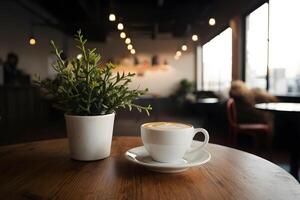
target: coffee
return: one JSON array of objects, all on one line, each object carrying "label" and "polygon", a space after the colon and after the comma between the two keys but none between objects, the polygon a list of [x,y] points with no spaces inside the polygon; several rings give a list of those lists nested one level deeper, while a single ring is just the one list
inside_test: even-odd
[{"label": "coffee", "polygon": [[[209,134],[205,129],[201,128],[195,128],[191,125],[182,123],[170,122],[152,122],[141,125],[141,135],[143,144],[153,160],[160,162],[174,162],[182,159],[186,152],[189,150],[189,152],[197,150],[200,150],[206,146],[209,140]],[[199,146],[191,148],[191,144],[196,133],[199,132],[204,134],[205,138],[204,142]]]},{"label": "coffee", "polygon": [[181,129],[192,128],[192,125],[185,124],[181,123],[171,122],[152,122],[144,124],[143,123],[143,127],[150,129],[162,130],[177,129]]}]

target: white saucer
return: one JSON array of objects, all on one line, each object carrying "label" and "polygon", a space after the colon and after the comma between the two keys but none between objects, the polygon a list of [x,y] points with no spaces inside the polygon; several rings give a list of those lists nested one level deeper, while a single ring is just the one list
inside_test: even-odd
[{"label": "white saucer", "polygon": [[[167,163],[163,163],[155,161],[151,158],[149,154],[144,147],[145,146],[138,146],[140,147],[136,147],[129,150],[125,153],[125,157],[130,161],[137,164],[147,167],[149,170],[154,171],[165,173],[172,173],[181,172],[187,170],[188,168],[202,165],[206,163],[210,160],[211,156],[209,152],[208,151],[204,149],[199,151],[188,152],[181,160],[177,162]],[[196,141],[194,140],[192,143],[192,147],[194,147],[198,146],[202,144],[202,142]]]}]

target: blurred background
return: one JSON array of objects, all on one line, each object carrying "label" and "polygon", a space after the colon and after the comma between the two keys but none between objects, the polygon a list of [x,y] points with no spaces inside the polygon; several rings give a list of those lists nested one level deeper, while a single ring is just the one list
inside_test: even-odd
[{"label": "blurred background", "polygon": [[[257,103],[278,101],[283,102],[300,102],[300,28],[298,24],[300,0],[188,0],[182,1],[160,0],[76,0],[72,1],[62,0],[1,0],[0,5],[0,145],[47,139],[66,137],[63,113],[51,106],[51,98],[45,98],[33,83],[36,74],[42,79],[55,77],[55,71],[50,67],[57,60],[51,52],[50,39],[54,41],[62,50],[65,58],[82,56],[74,45],[73,36],[79,28],[88,40],[88,46],[96,49],[102,56],[101,63],[112,62],[118,65],[116,71],[133,72],[137,74],[132,83],[131,88],[149,88],[149,93],[136,101],[143,105],[151,104],[153,108],[150,117],[143,113],[121,110],[117,113],[113,135],[139,135],[139,128],[142,123],[149,121],[174,121],[190,123],[197,127],[205,127],[210,132],[211,142],[231,146],[231,126],[228,120],[228,98],[233,98],[236,103],[237,119],[238,123],[267,123],[272,133],[272,160],[287,169],[288,157],[287,148],[290,144],[288,132],[298,132],[298,127],[288,125],[292,120],[283,120],[287,117],[281,113],[271,113],[258,110],[253,106]],[[269,158],[269,148],[264,141],[245,134],[238,137],[235,147]]]}]

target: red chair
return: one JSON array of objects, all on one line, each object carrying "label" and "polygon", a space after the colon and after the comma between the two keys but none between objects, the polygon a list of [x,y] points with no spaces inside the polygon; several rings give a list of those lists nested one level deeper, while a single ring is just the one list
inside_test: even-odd
[{"label": "red chair", "polygon": [[229,125],[230,139],[232,145],[235,146],[237,145],[237,136],[240,134],[245,134],[250,135],[255,137],[254,140],[255,149],[257,150],[259,145],[259,141],[258,139],[260,135],[265,135],[267,138],[267,144],[268,148],[271,148],[272,140],[272,131],[270,127],[266,124],[260,123],[238,123],[237,118],[236,109],[234,99],[230,98],[227,102],[227,109]]}]

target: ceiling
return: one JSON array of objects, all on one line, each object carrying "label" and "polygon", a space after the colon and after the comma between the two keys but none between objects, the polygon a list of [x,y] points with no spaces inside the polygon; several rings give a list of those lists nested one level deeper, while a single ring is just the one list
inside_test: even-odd
[{"label": "ceiling", "polygon": [[[135,37],[140,37],[154,39],[159,35],[164,34],[168,34],[178,38],[189,37],[196,32],[204,41],[209,39],[228,26],[228,22],[233,16],[247,12],[251,9],[265,0],[166,0],[78,0],[69,1],[67,0],[53,0],[49,1],[41,0],[32,0],[28,1],[16,0],[18,3],[44,21],[47,25],[52,26],[63,31],[72,36],[78,29],[82,29],[90,40],[99,41],[105,41],[108,35],[117,33],[117,22],[122,22],[125,27],[125,32]],[[207,22],[210,17],[215,17],[217,22],[216,26],[210,28]],[[116,22],[110,22],[108,19],[109,13],[114,13],[117,18]],[[37,10],[37,6],[49,14],[47,17]],[[31,6],[27,3],[33,4],[36,6]]]}]

